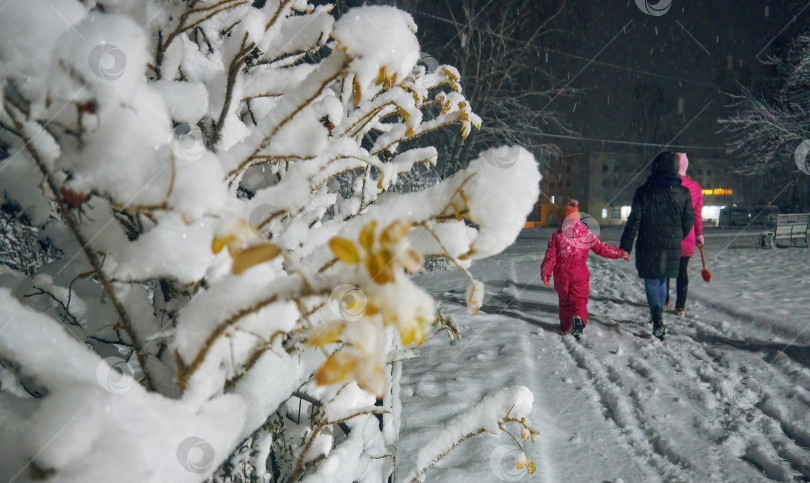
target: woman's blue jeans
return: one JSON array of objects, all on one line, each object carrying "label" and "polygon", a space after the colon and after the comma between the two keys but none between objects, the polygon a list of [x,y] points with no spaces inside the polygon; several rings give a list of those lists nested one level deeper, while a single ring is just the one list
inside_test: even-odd
[{"label": "woman's blue jeans", "polygon": [[664,307],[667,293],[667,278],[654,278],[652,279],[644,279],[646,295],[647,300],[651,313],[655,307]]}]

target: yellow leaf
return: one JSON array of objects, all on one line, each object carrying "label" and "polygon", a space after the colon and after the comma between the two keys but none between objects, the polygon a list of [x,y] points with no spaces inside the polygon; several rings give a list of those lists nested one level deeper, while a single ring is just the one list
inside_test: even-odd
[{"label": "yellow leaf", "polygon": [[386,256],[383,252],[377,252],[366,257],[366,267],[369,274],[376,283],[381,284],[389,283],[394,281],[394,268],[390,256]]},{"label": "yellow leaf", "polygon": [[353,81],[354,106],[357,107],[361,101],[361,87],[356,77]]},{"label": "yellow leaf", "polygon": [[235,238],[227,244],[227,248],[229,253],[232,258],[234,258],[239,255],[239,254],[246,246],[246,242],[242,241],[237,238]]},{"label": "yellow leaf", "polygon": [[368,317],[372,317],[380,313],[381,309],[381,308],[377,306],[372,304],[368,304],[366,307],[364,314]]},{"label": "yellow leaf", "polygon": [[416,273],[420,271],[423,267],[424,263],[421,256],[417,252],[410,248],[405,251],[405,253],[399,257],[402,265],[409,273]]},{"label": "yellow leaf", "polygon": [[231,234],[221,237],[215,237],[212,241],[212,246],[211,248],[213,253],[216,254],[220,252],[225,246],[232,242],[236,238]]},{"label": "yellow leaf", "polygon": [[529,462],[528,458],[525,453],[521,453],[516,462],[516,469],[521,469],[525,468],[529,466]]},{"label": "yellow leaf", "polygon": [[426,340],[426,333],[422,324],[417,322],[416,324],[405,326],[399,325],[398,327],[402,344],[405,346],[410,346],[411,344],[420,345]]},{"label": "yellow leaf", "polygon": [[95,270],[91,270],[86,272],[85,272],[78,275],[77,278],[81,279],[85,279],[94,274],[95,272]]},{"label": "yellow leaf", "polygon": [[360,260],[360,255],[355,245],[352,241],[345,238],[335,237],[329,241],[329,245],[333,253],[337,259],[349,265],[357,264]]},{"label": "yellow leaf", "polygon": [[318,347],[334,343],[339,341],[342,334],[345,329],[346,324],[342,322],[334,322],[318,329],[314,335],[307,341],[307,346],[312,347]]},{"label": "yellow leaf", "polygon": [[452,104],[446,99],[442,99],[441,101],[442,111],[441,109],[441,114],[445,114],[449,113],[452,109]]},{"label": "yellow leaf", "polygon": [[386,227],[380,235],[380,241],[381,245],[388,245],[398,243],[409,231],[412,225],[411,221],[403,220],[396,220]]},{"label": "yellow leaf", "polygon": [[376,220],[365,225],[361,231],[359,239],[361,247],[367,252],[370,252],[373,246],[374,241],[374,237],[376,230],[377,224]]},{"label": "yellow leaf", "polygon": [[461,132],[462,139],[466,139],[469,135],[471,131],[471,127],[469,122],[467,121],[462,121],[462,125]]},{"label": "yellow leaf", "polygon": [[375,365],[369,369],[367,364],[365,370],[358,370],[356,373],[356,380],[358,387],[372,394],[376,395],[378,399],[383,398],[387,386],[387,382],[383,366]]},{"label": "yellow leaf", "polygon": [[241,251],[234,257],[232,265],[232,273],[236,275],[240,275],[250,268],[256,265],[273,259],[281,253],[281,248],[271,242],[251,246]]},{"label": "yellow leaf", "polygon": [[416,331],[414,327],[403,327],[399,329],[400,336],[403,346],[408,346],[413,343],[416,338]]},{"label": "yellow leaf", "polygon": [[381,85],[387,80],[386,77],[386,70],[384,66],[381,66],[377,77],[375,81],[376,86],[377,85]]},{"label": "yellow leaf", "polygon": [[346,353],[340,352],[331,355],[315,375],[315,380],[318,385],[325,385],[332,384],[344,381],[353,373],[358,361],[356,357]]},{"label": "yellow leaf", "polygon": [[391,74],[386,77],[387,85],[386,89],[390,89],[396,86],[397,80],[397,72],[392,72]]}]

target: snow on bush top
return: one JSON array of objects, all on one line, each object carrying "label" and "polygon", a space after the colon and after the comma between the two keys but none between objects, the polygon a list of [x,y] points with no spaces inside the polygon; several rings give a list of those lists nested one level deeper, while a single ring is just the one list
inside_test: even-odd
[{"label": "snow on bush top", "polygon": [[360,95],[364,94],[369,84],[375,79],[379,82],[388,82],[392,85],[399,83],[409,75],[419,59],[420,51],[418,41],[415,35],[417,27],[410,15],[394,7],[386,6],[367,6],[352,9],[336,23],[331,36],[337,41],[337,48],[343,50],[352,60],[349,68],[356,77]]},{"label": "snow on bush top", "polygon": [[467,200],[472,221],[479,225],[479,233],[469,254],[473,260],[492,256],[502,251],[514,242],[540,194],[540,176],[534,156],[521,147],[502,147],[486,151],[470,164],[469,170],[475,172],[475,176],[471,178]]}]

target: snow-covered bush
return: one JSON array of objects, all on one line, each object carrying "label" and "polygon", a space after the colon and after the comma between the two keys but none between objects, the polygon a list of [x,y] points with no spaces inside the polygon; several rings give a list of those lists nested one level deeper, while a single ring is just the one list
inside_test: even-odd
[{"label": "snow-covered bush", "polygon": [[[420,53],[412,17],[391,7],[361,7],[335,20],[328,5],[313,6],[304,0],[141,1],[30,0],[4,3],[0,17],[0,155],[0,185],[9,214],[38,229],[39,240],[62,257],[47,262],[33,279],[7,267],[0,286],[0,479],[20,481],[53,477],[61,481],[157,481],[242,480],[384,481],[395,472],[400,408],[397,385],[402,363],[440,320],[433,299],[405,274],[421,269],[425,257],[444,257],[469,276],[468,307],[474,313],[483,302],[483,286],[467,272],[472,261],[499,253],[515,239],[538,194],[539,176],[533,155],[518,147],[508,148],[512,163],[506,168],[488,151],[447,181],[408,194],[389,189],[416,165],[436,163],[436,149],[415,145],[421,134],[453,124],[465,138],[480,122],[462,94],[457,70],[447,65],[429,73],[417,66]],[[419,481],[439,456],[470,435],[517,425],[526,440],[537,434],[526,423],[532,396],[524,387],[498,392],[465,415],[421,456],[411,478]]]}]

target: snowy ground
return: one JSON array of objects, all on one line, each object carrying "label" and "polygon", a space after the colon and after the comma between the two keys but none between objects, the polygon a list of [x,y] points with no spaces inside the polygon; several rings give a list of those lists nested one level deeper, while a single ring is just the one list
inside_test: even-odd
[{"label": "snowy ground", "polygon": [[[514,469],[517,447],[507,435],[477,437],[463,443],[430,474],[427,481],[580,481],[810,481],[810,250],[804,247],[769,250],[756,249],[757,233],[707,232],[707,263],[714,277],[709,285],[701,280],[699,255],[690,264],[691,285],[685,321],[665,313],[669,334],[663,343],[652,337],[642,285],[631,263],[591,256],[590,320],[582,342],[558,335],[556,294],[537,277],[550,230],[527,231],[503,255],[474,265],[473,273],[488,285],[484,313],[470,317],[464,310],[465,281],[455,272],[430,272],[418,280],[440,299],[443,312],[453,315],[464,339],[451,347],[446,337],[429,340],[420,350],[423,357],[406,364],[403,373],[403,436],[406,446],[400,449],[399,468],[410,469],[418,451],[450,417],[478,402],[483,395],[501,386],[526,385],[535,393],[535,406],[531,420],[542,433],[535,444],[527,444],[527,454],[538,466],[534,477]],[[616,244],[622,231],[617,228],[602,230],[602,240]]]}]

